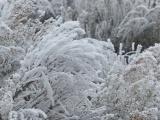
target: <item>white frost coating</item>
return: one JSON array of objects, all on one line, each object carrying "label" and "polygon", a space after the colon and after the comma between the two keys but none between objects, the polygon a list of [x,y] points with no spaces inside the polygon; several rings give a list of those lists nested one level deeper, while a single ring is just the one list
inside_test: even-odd
[{"label": "white frost coating", "polygon": [[[22,80],[23,81],[25,82],[29,77],[33,77],[30,75],[33,75],[37,73],[37,72],[41,73],[43,70],[45,72],[46,71],[46,67],[39,67],[35,68],[25,73],[25,74]],[[39,77],[38,75],[37,77]]]},{"label": "white frost coating", "polygon": [[47,97],[50,99],[52,106],[55,106],[55,101],[54,100],[52,88],[47,77],[44,73],[43,71],[42,73],[43,79],[43,83],[46,90],[47,88]]},{"label": "white frost coating", "polygon": [[140,56],[139,55],[142,49],[142,46],[140,45],[137,46],[136,56]]},{"label": "white frost coating", "polygon": [[132,51],[136,50],[135,49],[135,42],[133,42],[132,45]]},{"label": "white frost coating", "polygon": [[[11,111],[9,114],[8,120],[17,120],[18,118],[18,113],[14,111]],[[22,120],[23,120],[23,119],[22,118]]]},{"label": "white frost coating", "polygon": [[42,115],[46,120],[47,116],[43,111],[38,109],[32,109],[34,108],[30,109],[21,109],[20,112],[22,112],[24,114],[27,112],[31,112],[33,114],[37,116]]}]

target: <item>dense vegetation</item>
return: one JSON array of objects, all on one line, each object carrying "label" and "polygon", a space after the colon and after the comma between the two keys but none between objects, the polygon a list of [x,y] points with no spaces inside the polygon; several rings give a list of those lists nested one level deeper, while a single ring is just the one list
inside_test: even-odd
[{"label": "dense vegetation", "polygon": [[160,46],[159,42],[160,22],[160,0],[0,0],[0,119],[3,120],[90,120],[156,120],[160,119],[160,60]]}]

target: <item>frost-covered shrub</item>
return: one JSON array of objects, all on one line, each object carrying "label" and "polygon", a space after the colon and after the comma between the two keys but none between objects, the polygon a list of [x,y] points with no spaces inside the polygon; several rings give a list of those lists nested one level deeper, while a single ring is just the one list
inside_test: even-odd
[{"label": "frost-covered shrub", "polygon": [[10,12],[11,12],[9,18],[8,16],[8,20],[7,22],[10,28],[11,27],[12,29],[19,24],[19,22],[28,16],[32,13],[33,13],[35,8],[33,2],[33,0],[25,0],[19,1],[20,0],[16,1],[15,2],[13,5],[13,7]]},{"label": "frost-covered shrub", "polygon": [[[159,59],[158,54],[159,56],[158,48],[159,50],[159,44],[157,44],[139,55],[134,57],[132,61],[126,67],[122,64],[116,62],[109,73],[108,74],[105,82],[101,89],[98,93],[97,98],[93,101],[95,106],[101,106],[105,105],[106,107],[106,114],[114,114],[113,120],[114,118],[115,120],[119,118],[124,119],[136,120],[137,118],[138,120],[145,119],[153,119],[158,120],[159,118],[159,109],[160,111],[159,104],[160,101],[159,96],[159,71]],[[153,111],[156,110],[156,112]],[[151,109],[154,108],[156,109]]]},{"label": "frost-covered shrub", "polygon": [[[85,33],[83,29],[80,28],[78,22],[67,22],[63,24],[59,27],[56,27],[53,22],[51,27],[49,27],[39,44],[32,50],[27,54],[25,59],[21,63],[22,65],[20,69],[21,81],[17,85],[17,89],[13,97],[15,101],[14,110],[17,110],[21,108],[37,108],[42,110],[49,115],[50,119],[76,119],[93,119],[97,120],[100,119],[101,110],[103,113],[104,109],[96,111],[98,110],[91,110],[92,106],[91,101],[90,103],[89,98],[91,99],[99,88],[99,84],[103,82],[105,77],[111,66],[114,59],[116,59],[116,55],[114,52],[114,47],[110,41],[106,42],[102,42],[92,39],[86,38],[82,39]],[[92,94],[88,94],[87,90],[88,91],[92,91]]]},{"label": "frost-covered shrub", "polygon": [[[55,17],[54,12],[50,3],[46,0],[41,0],[37,1],[33,0],[13,0],[9,1],[5,1],[4,6],[2,9],[1,17],[4,22],[8,24],[8,26],[12,28],[13,29],[21,22],[25,24],[29,19],[38,19],[43,22],[48,19],[52,17]],[[5,15],[8,11],[8,15],[6,17]]]},{"label": "frost-covered shrub", "polygon": [[[147,25],[148,25],[148,20],[142,17],[143,18],[137,18],[133,19],[128,22],[123,26],[120,28],[116,36],[117,39],[119,39],[118,41],[123,43],[124,47],[125,50],[129,49],[131,45],[132,42],[135,42],[135,38],[145,30]],[[117,41],[118,40],[114,41],[117,42]]]},{"label": "frost-covered shrub", "polygon": [[[120,44],[121,41],[124,45],[126,47],[124,48],[126,52],[130,51],[131,42],[136,42],[134,43],[143,45],[143,48],[147,48],[155,43],[159,43],[159,28],[158,15],[160,11],[159,10],[159,6],[157,6],[152,9],[149,9],[145,6],[147,5],[139,5],[133,10],[129,12],[117,28],[115,28],[113,33],[112,36],[113,42],[115,45],[116,51],[118,51],[118,47],[119,45],[117,44],[118,40]],[[136,28],[137,30],[134,29]]]},{"label": "frost-covered shrub", "polygon": [[152,69],[156,68],[157,66],[157,61],[155,57],[153,56],[151,52],[145,52],[141,54],[136,58],[134,58],[132,62],[126,67],[124,75],[124,80],[127,81],[132,82],[136,82],[136,81],[141,79],[145,77],[144,76],[148,75],[149,71]]}]

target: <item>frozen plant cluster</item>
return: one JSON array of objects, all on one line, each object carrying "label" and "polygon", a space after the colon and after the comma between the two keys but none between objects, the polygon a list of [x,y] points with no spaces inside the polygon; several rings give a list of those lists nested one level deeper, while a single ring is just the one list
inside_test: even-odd
[{"label": "frozen plant cluster", "polygon": [[0,119],[3,120],[156,120],[160,119],[160,69],[160,44],[158,44],[159,34],[159,15],[160,9],[158,0],[76,0],[0,0]]},{"label": "frozen plant cluster", "polygon": [[[81,23],[81,27],[85,29],[87,36],[93,38],[100,40],[107,41],[108,38],[111,38],[112,41],[115,46],[115,50],[118,51],[119,49],[119,44],[122,43],[124,44],[123,48],[126,52],[130,51],[131,45],[133,41],[137,44],[135,45],[141,44],[143,45],[143,49],[147,48],[155,43],[159,43],[159,32],[160,28],[159,27],[160,1],[158,0],[58,0],[60,1],[55,0],[51,0],[51,4],[53,7],[56,15],[61,15],[65,22],[71,19],[73,20],[77,20]],[[58,6],[61,6],[62,9],[58,10]]]}]

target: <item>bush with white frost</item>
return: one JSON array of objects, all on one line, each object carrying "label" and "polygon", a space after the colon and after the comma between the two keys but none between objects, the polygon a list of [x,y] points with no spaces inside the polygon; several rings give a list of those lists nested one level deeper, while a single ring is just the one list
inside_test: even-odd
[{"label": "bush with white frost", "polygon": [[[92,114],[93,114],[91,110],[92,104],[88,98],[92,98],[96,92],[99,88],[100,83],[104,81],[103,79],[108,71],[112,64],[113,59],[116,59],[116,54],[114,53],[114,49],[112,43],[110,42],[107,43],[98,41],[93,39],[82,39],[84,34],[85,34],[84,30],[80,28],[78,22],[67,22],[59,27],[54,26],[54,22],[52,25],[46,32],[47,34],[43,36],[43,38],[36,48],[32,50],[28,53],[23,61],[21,61],[21,66],[20,70],[21,80],[17,85],[17,89],[13,96],[15,102],[13,110],[17,110],[21,108],[38,108],[42,110],[49,115],[50,119],[56,119],[60,118],[64,119],[70,119],[76,116],[80,119],[90,119],[87,117],[91,117],[93,119],[98,119],[99,114],[94,114],[98,116],[94,116],[82,115],[86,112]],[[92,90],[92,95],[86,94],[87,90]]]},{"label": "bush with white frost", "polygon": [[139,119],[149,119],[158,120],[159,118],[159,101],[160,103],[159,94],[159,86],[160,86],[158,74],[159,62],[158,63],[159,59],[157,56],[159,54],[158,50],[160,46],[158,44],[153,47],[150,47],[149,49],[142,53],[138,56],[133,58],[133,60],[126,66],[120,63],[117,64],[117,61],[113,66],[111,70],[108,74],[105,82],[102,88],[99,92],[97,99],[94,100],[94,105],[98,106],[102,106],[105,105],[107,114],[114,114],[114,119],[119,119],[117,118],[134,120]]}]

